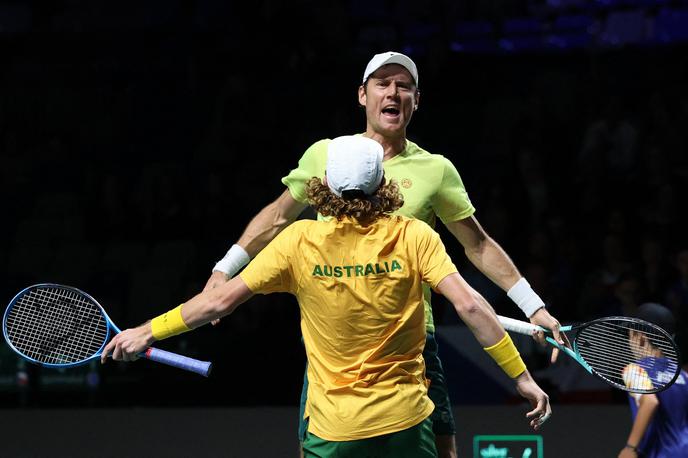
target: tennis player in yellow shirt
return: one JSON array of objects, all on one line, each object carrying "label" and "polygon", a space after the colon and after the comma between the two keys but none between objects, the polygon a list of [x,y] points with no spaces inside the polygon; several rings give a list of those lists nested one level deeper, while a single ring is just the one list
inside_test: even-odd
[{"label": "tennis player in yellow shirt", "polygon": [[449,258],[437,233],[420,220],[390,215],[404,203],[396,182],[384,180],[382,145],[363,136],[347,136],[329,141],[325,180],[315,177],[307,182],[306,193],[311,204],[327,219],[322,221],[303,220],[291,224],[257,255],[238,276],[218,287],[203,292],[178,307],[142,325],[116,335],[103,351],[102,362],[111,354],[114,360],[133,360],[153,342],[193,329],[232,312],[236,307],[257,293],[288,292],[297,297],[301,313],[301,328],[308,360],[308,425],[302,448],[305,457],[437,457],[437,453],[430,415],[435,406],[428,396],[423,349],[427,340],[423,293],[424,282],[448,298],[480,343],[513,381],[520,394],[531,402],[532,410],[525,415],[536,431],[551,414],[548,397],[532,379],[519,354],[488,303],[464,281]]}]

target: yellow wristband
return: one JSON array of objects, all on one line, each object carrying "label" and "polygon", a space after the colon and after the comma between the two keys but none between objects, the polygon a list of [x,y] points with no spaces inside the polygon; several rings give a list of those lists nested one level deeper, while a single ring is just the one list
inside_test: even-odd
[{"label": "yellow wristband", "polygon": [[183,303],[176,308],[169,311],[155,318],[151,322],[151,327],[153,336],[156,340],[160,340],[183,333],[190,330],[190,329],[182,319],[181,310]]},{"label": "yellow wristband", "polygon": [[505,335],[499,342],[492,346],[483,349],[497,362],[497,363],[507,375],[513,378],[517,377],[527,369],[509,334],[505,332]]}]

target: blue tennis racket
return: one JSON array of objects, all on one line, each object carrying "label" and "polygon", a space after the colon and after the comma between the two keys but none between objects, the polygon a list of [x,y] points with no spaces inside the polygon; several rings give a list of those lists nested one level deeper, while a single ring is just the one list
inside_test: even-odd
[{"label": "blue tennis racket", "polygon": [[[571,348],[561,345],[548,335],[546,339],[548,343],[558,348],[579,363],[586,371],[614,387],[629,392],[642,394],[657,393],[671,386],[679,375],[681,368],[678,348],[670,335],[659,326],[636,318],[615,316],[601,318],[581,324],[561,326],[560,332],[575,332]],[[498,316],[500,322],[506,330],[530,336],[535,331],[543,331],[551,335],[551,331],[524,321]]]},{"label": "blue tennis racket", "polygon": [[[110,319],[100,304],[90,295],[76,288],[57,284],[34,284],[19,292],[10,302],[3,316],[3,333],[6,341],[15,352],[28,361],[46,367],[58,368],[82,365],[93,359],[99,358],[112,333],[122,332]],[[210,374],[212,363],[194,359],[151,347],[146,350],[141,356],[154,361],[206,376]]]}]

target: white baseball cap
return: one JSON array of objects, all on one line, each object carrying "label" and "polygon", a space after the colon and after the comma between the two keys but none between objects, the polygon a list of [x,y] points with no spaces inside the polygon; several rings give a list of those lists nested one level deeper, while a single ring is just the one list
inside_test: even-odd
[{"label": "white baseball cap", "polygon": [[363,83],[365,83],[369,76],[378,69],[383,66],[389,64],[399,64],[406,68],[412,76],[417,86],[419,81],[417,68],[412,59],[405,55],[397,52],[390,51],[374,55],[368,63],[363,76]]},{"label": "white baseball cap", "polygon": [[328,187],[336,196],[341,197],[343,191],[358,190],[367,195],[371,195],[378,189],[383,177],[383,167],[382,163],[384,154],[383,148],[377,141],[361,136],[342,136],[331,140],[328,146],[328,156],[326,168],[326,175]]}]

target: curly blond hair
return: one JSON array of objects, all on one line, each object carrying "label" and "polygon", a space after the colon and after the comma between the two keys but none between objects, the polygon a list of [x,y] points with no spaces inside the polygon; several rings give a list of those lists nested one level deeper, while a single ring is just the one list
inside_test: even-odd
[{"label": "curly blond hair", "polygon": [[362,191],[345,191],[341,197],[336,196],[320,178],[313,177],[306,184],[306,193],[309,202],[317,212],[324,216],[331,216],[339,220],[345,217],[350,217],[362,223],[370,223],[382,217],[387,217],[402,206],[404,202],[398,186],[394,180],[382,184],[372,196],[366,196]]}]

